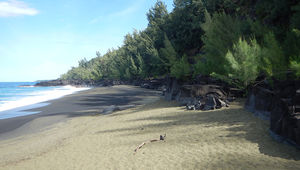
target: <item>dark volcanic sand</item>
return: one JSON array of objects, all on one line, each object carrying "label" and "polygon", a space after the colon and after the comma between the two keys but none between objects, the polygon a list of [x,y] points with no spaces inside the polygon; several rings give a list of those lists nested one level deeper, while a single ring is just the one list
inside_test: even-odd
[{"label": "dark volcanic sand", "polygon": [[29,110],[27,111],[38,112],[40,113],[36,114],[0,120],[0,140],[8,139],[11,138],[40,131],[54,124],[64,121],[68,120],[69,118],[81,116],[89,116],[98,114],[111,113],[106,110],[113,110],[110,108],[128,108],[133,106],[142,104],[147,103],[147,101],[158,99],[161,94],[160,92],[151,90],[143,89],[138,87],[130,86],[115,86],[111,87],[99,87],[69,95],[59,99],[48,101],[50,104],[44,107]]}]

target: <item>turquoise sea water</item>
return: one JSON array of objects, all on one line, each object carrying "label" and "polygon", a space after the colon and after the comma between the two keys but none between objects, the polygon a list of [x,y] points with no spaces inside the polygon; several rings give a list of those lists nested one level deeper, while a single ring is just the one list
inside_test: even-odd
[{"label": "turquoise sea water", "polygon": [[36,83],[34,82],[0,82],[0,107],[5,103],[18,100],[25,97],[33,96],[37,93],[42,91],[54,89],[54,87],[34,87],[32,86]]},{"label": "turquoise sea water", "polygon": [[34,87],[35,82],[0,82],[0,119],[10,118],[12,117],[21,116],[29,114],[35,114],[32,112],[23,112],[22,110],[30,109],[47,105],[46,101],[59,98],[66,95],[71,94],[75,92],[88,89],[89,88],[77,88],[70,86],[45,87]]}]

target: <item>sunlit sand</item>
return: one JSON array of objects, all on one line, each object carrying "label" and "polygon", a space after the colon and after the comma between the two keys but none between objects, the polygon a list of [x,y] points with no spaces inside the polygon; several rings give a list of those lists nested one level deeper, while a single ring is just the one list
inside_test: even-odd
[{"label": "sunlit sand", "polygon": [[[275,142],[269,135],[268,131],[269,123],[259,119],[243,109],[242,104],[238,102],[234,103],[229,109],[225,109],[205,112],[201,111],[187,111],[182,107],[178,107],[176,103],[160,100],[153,103],[127,110],[121,111],[108,115],[78,117],[66,122],[58,124],[46,131],[0,142],[0,169],[173,169],[296,169],[300,167],[300,152],[293,147]],[[166,134],[166,140],[146,144],[135,153],[134,149],[143,142],[158,138],[161,134]]]}]

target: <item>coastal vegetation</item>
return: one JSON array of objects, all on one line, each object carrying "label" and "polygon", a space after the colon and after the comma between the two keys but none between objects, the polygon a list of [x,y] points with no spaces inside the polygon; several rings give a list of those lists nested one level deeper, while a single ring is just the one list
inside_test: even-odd
[{"label": "coastal vegetation", "polygon": [[194,77],[200,74],[213,76],[244,89],[259,76],[274,77],[285,80],[288,72],[294,78],[300,78],[300,2],[295,0],[267,0],[261,1],[255,0],[251,1],[243,0],[174,0],[174,8],[171,12],[167,11],[166,6],[162,1],[158,0],[147,14],[148,27],[142,31],[135,30],[124,37],[123,45],[115,49],[110,49],[103,55],[96,51],[96,57],[88,61],[84,59],[80,61],[78,66],[71,69],[60,78],[67,80],[97,81],[107,79],[112,80],[130,80],[156,78],[168,75],[184,80]]}]

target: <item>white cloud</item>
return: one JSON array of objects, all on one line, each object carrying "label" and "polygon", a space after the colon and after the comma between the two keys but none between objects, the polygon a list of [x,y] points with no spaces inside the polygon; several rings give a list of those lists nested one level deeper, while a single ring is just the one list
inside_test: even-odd
[{"label": "white cloud", "polygon": [[0,2],[0,17],[8,17],[15,16],[26,15],[30,15],[32,16],[37,14],[39,12],[36,9],[28,7],[27,4],[21,1],[15,0],[7,0],[9,1],[4,1]]}]

